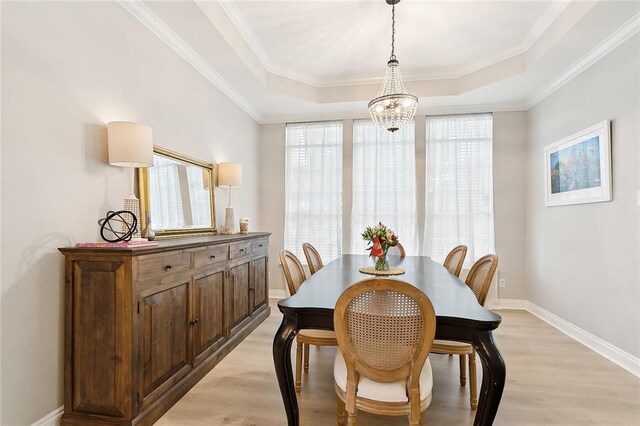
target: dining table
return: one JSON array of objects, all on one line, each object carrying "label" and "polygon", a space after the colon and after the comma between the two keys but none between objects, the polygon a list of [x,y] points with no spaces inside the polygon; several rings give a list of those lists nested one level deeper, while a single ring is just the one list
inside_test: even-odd
[{"label": "dining table", "polygon": [[[474,425],[491,425],[495,418],[501,399],[505,383],[506,367],[500,352],[494,341],[492,333],[501,323],[501,317],[480,305],[471,289],[463,282],[440,264],[425,256],[391,257],[390,265],[404,270],[403,274],[388,277],[408,282],[422,290],[431,300],[436,316],[436,339],[471,343],[475,349],[482,363],[482,381]],[[336,302],[344,290],[355,283],[373,276],[358,271],[361,267],[374,265],[368,256],[347,254],[335,259],[306,279],[294,295],[278,302],[278,307],[283,315],[281,324],[274,337],[273,344],[273,357],[276,374],[289,425],[299,425],[299,413],[291,363],[291,348],[295,335],[302,329],[334,330],[333,315]]]}]

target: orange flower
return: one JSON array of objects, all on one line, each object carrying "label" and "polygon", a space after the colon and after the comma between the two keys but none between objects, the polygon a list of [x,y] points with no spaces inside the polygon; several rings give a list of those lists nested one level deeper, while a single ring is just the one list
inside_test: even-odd
[{"label": "orange flower", "polygon": [[370,256],[374,257],[378,257],[383,256],[384,252],[380,241],[379,238],[374,238],[374,243],[372,247],[370,252]]}]

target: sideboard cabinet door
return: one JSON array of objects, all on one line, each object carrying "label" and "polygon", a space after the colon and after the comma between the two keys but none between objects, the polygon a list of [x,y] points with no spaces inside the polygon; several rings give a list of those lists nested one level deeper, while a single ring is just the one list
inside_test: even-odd
[{"label": "sideboard cabinet door", "polygon": [[255,310],[268,303],[268,270],[267,257],[262,257],[252,261],[252,274],[251,291],[253,295],[253,300],[251,300],[251,312],[254,312]]},{"label": "sideboard cabinet door", "polygon": [[192,329],[193,335],[194,361],[194,366],[198,365],[225,343],[224,302],[224,285],[226,270],[224,267],[217,270],[196,276],[194,280],[193,303],[193,325]]},{"label": "sideboard cabinet door", "polygon": [[249,305],[249,283],[250,269],[251,265],[249,261],[230,268],[229,273],[229,312],[230,334],[234,333],[234,329],[240,325],[244,320],[248,318],[250,314]]},{"label": "sideboard cabinet door", "polygon": [[185,281],[146,290],[142,294],[141,310],[143,330],[142,360],[143,364],[142,377],[141,410],[156,399],[188,373],[191,369],[191,354],[189,336],[190,321],[189,310],[189,295],[190,281]]}]

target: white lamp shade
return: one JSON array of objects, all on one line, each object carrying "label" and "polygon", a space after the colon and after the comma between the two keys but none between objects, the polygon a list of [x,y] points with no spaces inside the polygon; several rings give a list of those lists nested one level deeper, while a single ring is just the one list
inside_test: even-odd
[{"label": "white lamp shade", "polygon": [[142,124],[131,122],[111,122],[107,124],[108,136],[108,144],[109,162],[111,165],[123,167],[149,167],[153,166],[153,140],[151,127]]},{"label": "white lamp shade", "polygon": [[242,181],[242,165],[235,163],[219,163],[217,167],[218,175],[217,186],[221,187],[236,188],[241,187]]}]

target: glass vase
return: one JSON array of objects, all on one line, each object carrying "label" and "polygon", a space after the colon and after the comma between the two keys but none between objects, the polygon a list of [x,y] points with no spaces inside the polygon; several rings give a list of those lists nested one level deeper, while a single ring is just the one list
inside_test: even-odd
[{"label": "glass vase", "polygon": [[389,269],[389,264],[387,255],[387,251],[385,250],[382,256],[377,257],[376,259],[375,266],[375,270],[380,271],[388,271]]}]

